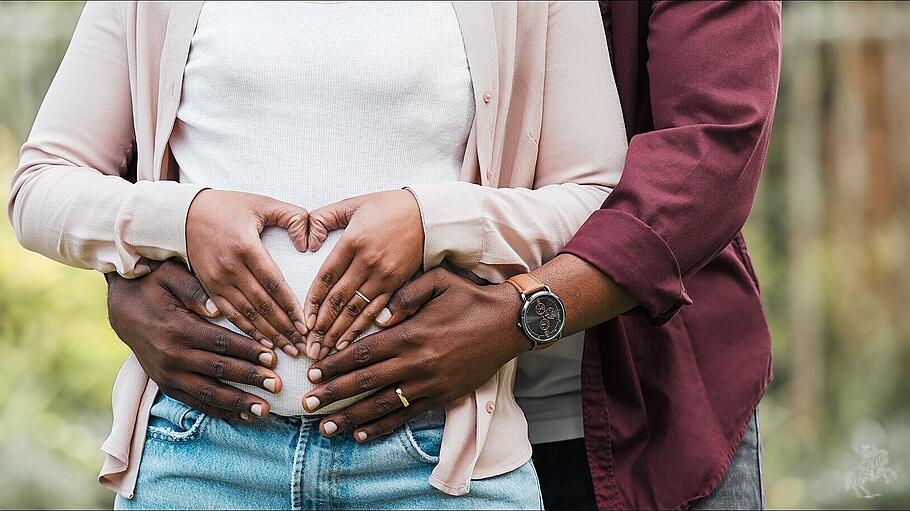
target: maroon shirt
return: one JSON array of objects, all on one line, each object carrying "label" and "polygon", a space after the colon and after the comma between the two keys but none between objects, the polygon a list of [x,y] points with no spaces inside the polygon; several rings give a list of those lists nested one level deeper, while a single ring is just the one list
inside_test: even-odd
[{"label": "maroon shirt", "polygon": [[630,143],[622,180],[600,209],[591,216],[564,250],[585,259],[627,290],[640,306],[587,332],[582,373],[586,445],[599,508],[682,508],[711,493],[722,478],[771,377],[771,340],[760,301],[758,284],[740,231],[751,209],[768,143],[778,84],[780,60],[780,2],[634,2],[600,2]]}]

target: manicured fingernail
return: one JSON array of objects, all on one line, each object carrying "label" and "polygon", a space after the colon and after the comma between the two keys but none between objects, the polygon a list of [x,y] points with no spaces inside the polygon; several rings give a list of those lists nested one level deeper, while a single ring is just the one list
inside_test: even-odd
[{"label": "manicured fingernail", "polygon": [[305,335],[309,332],[305,324],[299,321],[295,321],[294,324],[295,327],[301,335]]},{"label": "manicured fingernail", "polygon": [[262,405],[257,403],[258,404],[253,404],[250,409],[251,412],[258,417],[262,417],[263,415],[263,407]]},{"label": "manicured fingernail", "polygon": [[307,317],[307,321],[306,323],[307,329],[312,329],[315,324],[317,317],[316,319],[316,314],[311,314]]},{"label": "manicured fingernail", "polygon": [[318,368],[311,368],[308,372],[308,377],[311,382],[316,383],[322,379],[322,371]]},{"label": "manicured fingernail", "polygon": [[325,433],[330,435],[335,433],[336,432],[338,428],[336,424],[334,422],[330,421],[326,421],[323,426]]},{"label": "manicured fingernail", "polygon": [[305,353],[307,352],[306,345],[305,343],[301,342],[294,345],[298,348],[298,350],[301,352]]},{"label": "manicured fingernail", "polygon": [[211,298],[209,298],[205,303],[205,308],[208,313],[214,315],[218,314],[218,309],[217,307]]},{"label": "manicured fingernail", "polygon": [[318,342],[314,342],[309,346],[308,356],[312,359],[317,360],[321,349],[321,344]]},{"label": "manicured fingernail", "polygon": [[311,412],[319,408],[320,404],[320,400],[315,396],[310,396],[305,399],[306,409]]},{"label": "manicured fingernail", "polygon": [[390,320],[392,316],[391,311],[387,308],[383,308],[378,314],[376,318],[376,322],[382,324],[386,323]]},{"label": "manicured fingernail", "polygon": [[349,341],[345,340],[346,341],[342,341],[336,345],[336,350],[340,351],[341,350],[348,346],[350,344]]},{"label": "manicured fingernail", "polygon": [[282,350],[289,355],[293,357],[295,357],[299,355],[299,351],[298,350],[294,345],[288,344],[284,346],[283,346]]},{"label": "manicured fingernail", "polygon": [[363,431],[359,431],[355,433],[355,434],[356,439],[361,442],[366,440],[367,438],[367,434]]},{"label": "manicured fingernail", "polygon": [[243,412],[240,415],[240,417],[244,420],[248,421],[251,419],[249,415],[247,413]]},{"label": "manicured fingernail", "polygon": [[257,340],[264,346],[270,349],[274,348],[274,344],[270,341],[264,338],[261,338]]},{"label": "manicured fingernail", "polygon": [[326,357],[330,350],[330,348],[326,346],[327,347],[324,347],[320,350],[319,357],[320,360]]},{"label": "manicured fingernail", "polygon": [[276,388],[277,380],[273,378],[267,378],[263,380],[263,387],[270,391],[270,392],[274,393],[276,392]]},{"label": "manicured fingernail", "polygon": [[271,365],[273,361],[274,358],[272,354],[267,352],[266,352],[259,354],[258,358],[260,362],[266,365]]}]

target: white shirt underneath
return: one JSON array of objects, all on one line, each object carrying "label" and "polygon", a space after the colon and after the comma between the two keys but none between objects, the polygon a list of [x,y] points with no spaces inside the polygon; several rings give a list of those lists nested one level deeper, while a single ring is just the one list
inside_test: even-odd
[{"label": "white shirt underneath", "polygon": [[[459,177],[474,112],[473,90],[460,29],[451,3],[204,3],[184,73],[183,90],[171,145],[183,182],[203,184],[218,189],[257,193],[313,209],[348,197],[421,183],[455,182]],[[317,271],[341,235],[334,231],[319,252],[298,253],[283,230],[275,228],[263,232],[264,243],[301,303]],[[255,387],[236,385],[269,401],[272,412],[290,416],[304,414],[300,399],[312,387],[305,374],[312,361],[303,355],[295,359],[279,351],[276,369],[284,388],[277,396]],[[223,319],[216,323],[238,332],[235,327]]]},{"label": "white shirt underneath", "polygon": [[[459,25],[450,3],[232,3],[208,2],[203,5],[185,69],[182,96],[170,145],[180,169],[180,181],[224,189],[262,194],[312,209],[352,196],[422,183],[457,182],[474,113],[473,90]],[[528,419],[531,440],[535,443],[582,437],[580,370],[582,335],[575,335],[542,352],[524,354],[519,360],[515,394]],[[298,253],[281,229],[266,229],[262,240],[301,302],[321,265],[341,235],[333,232],[318,253]],[[305,375],[312,361],[304,356],[294,359],[279,350],[276,371],[282,379],[282,390],[277,396],[255,387],[234,385],[268,400],[273,413],[291,416],[305,414],[300,400],[312,387]],[[223,318],[215,323],[240,332]]]}]

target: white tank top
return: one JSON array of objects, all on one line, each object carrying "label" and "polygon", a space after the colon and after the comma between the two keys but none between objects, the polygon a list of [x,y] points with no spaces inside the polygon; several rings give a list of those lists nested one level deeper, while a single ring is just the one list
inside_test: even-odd
[{"label": "white tank top", "polygon": [[[181,100],[170,146],[180,169],[180,181],[223,189],[261,194],[312,209],[353,196],[415,184],[458,181],[474,112],[473,89],[459,26],[451,3],[235,3],[207,2],[203,5],[186,66]],[[283,230],[272,228],[263,232],[263,242],[302,303],[317,271],[341,235],[333,232],[319,252],[298,253]],[[312,361],[303,355],[295,359],[276,349],[283,388],[277,396],[255,387],[236,385],[269,401],[273,413],[292,416],[304,414],[300,399],[312,387],[305,374]],[[215,322],[238,332],[234,326],[222,319]]]}]

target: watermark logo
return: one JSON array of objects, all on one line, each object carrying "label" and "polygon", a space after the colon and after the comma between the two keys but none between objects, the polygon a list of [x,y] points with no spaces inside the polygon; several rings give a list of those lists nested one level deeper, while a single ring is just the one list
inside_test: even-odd
[{"label": "watermark logo", "polygon": [[897,475],[894,470],[889,467],[889,459],[887,450],[878,449],[874,444],[862,445],[860,454],[862,461],[858,466],[846,474],[844,480],[846,490],[852,490],[858,498],[873,499],[881,494],[872,492],[865,485],[881,480],[888,484],[897,479]]}]

